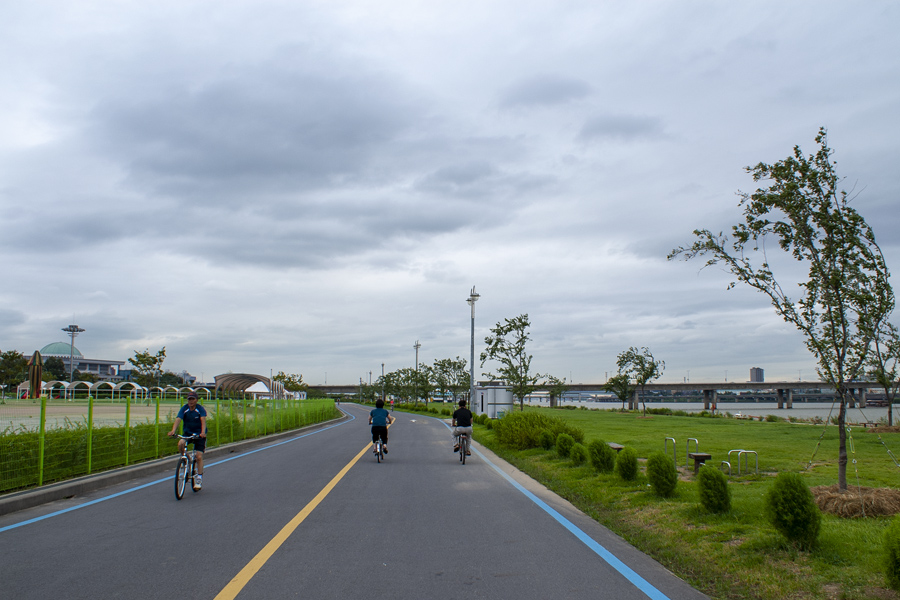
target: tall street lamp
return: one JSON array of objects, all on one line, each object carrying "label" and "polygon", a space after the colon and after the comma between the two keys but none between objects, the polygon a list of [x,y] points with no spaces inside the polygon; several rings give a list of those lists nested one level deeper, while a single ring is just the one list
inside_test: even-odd
[{"label": "tall street lamp", "polygon": [[74,338],[80,333],[86,330],[78,326],[73,324],[66,328],[62,328],[62,331],[66,332],[71,336],[70,353],[70,376],[69,381],[71,384],[73,380],[74,354]]},{"label": "tall street lamp", "polygon": [[417,387],[418,383],[418,363],[419,365],[418,356],[418,352],[421,346],[418,340],[414,343],[415,355],[415,375],[414,384],[416,403],[417,405],[418,399],[418,391]]},{"label": "tall street lamp", "polygon": [[475,354],[474,350],[475,346],[474,335],[475,313],[475,302],[479,299],[480,295],[475,291],[475,287],[474,285],[466,302],[471,306],[471,342],[470,365],[470,383],[469,406],[470,410],[472,409],[475,395],[474,359]]}]

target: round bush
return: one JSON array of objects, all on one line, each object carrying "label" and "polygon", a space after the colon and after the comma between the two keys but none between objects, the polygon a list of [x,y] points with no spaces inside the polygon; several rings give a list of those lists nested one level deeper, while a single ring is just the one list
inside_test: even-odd
[{"label": "round bush", "polygon": [[540,446],[546,450],[550,450],[554,446],[555,440],[553,433],[548,430],[543,430],[539,436],[539,440]]},{"label": "round bush", "polygon": [[670,497],[674,492],[678,481],[677,472],[673,460],[668,458],[665,453],[657,451],[650,455],[647,462],[647,474],[650,484],[656,493],[663,497]]},{"label": "round bush", "polygon": [[569,457],[572,448],[576,443],[573,437],[566,433],[561,433],[557,435],[556,443],[558,455],[562,458],[566,458]]},{"label": "round bush", "polygon": [[588,459],[588,450],[583,444],[579,443],[575,443],[572,447],[570,451],[570,455],[573,463],[577,465],[584,464]]},{"label": "round bush", "polygon": [[698,488],[701,504],[707,510],[714,513],[721,513],[728,512],[731,507],[731,499],[730,490],[727,484],[727,479],[723,473],[717,469],[711,466],[702,466],[699,471],[697,477]]},{"label": "round bush", "polygon": [[637,455],[635,450],[629,447],[625,447],[617,454],[615,464],[615,469],[618,475],[625,481],[634,481],[637,477],[639,473]]},{"label": "round bush", "polygon": [[488,430],[492,430],[494,427],[494,422],[496,422],[492,419],[487,419],[485,423],[485,425]]},{"label": "round bush", "polygon": [[607,443],[601,440],[593,440],[588,447],[592,466],[599,472],[606,473],[613,471],[615,465],[616,453]]},{"label": "round bush", "polygon": [[891,588],[895,590],[900,590],[900,514],[893,517],[889,525],[884,532],[883,547],[883,567],[887,584]]},{"label": "round bush", "polygon": [[800,475],[796,473],[784,472],[778,475],[766,496],[766,510],[768,519],[773,526],[792,543],[801,549],[810,549],[816,541],[821,525],[821,513],[808,487]]}]

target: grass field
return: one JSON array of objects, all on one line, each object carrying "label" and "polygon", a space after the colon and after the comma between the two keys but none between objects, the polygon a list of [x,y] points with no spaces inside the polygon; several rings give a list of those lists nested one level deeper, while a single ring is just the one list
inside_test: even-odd
[{"label": "grass field", "polygon": [[[565,498],[713,598],[820,599],[900,598],[899,594],[885,587],[882,565],[882,535],[891,517],[844,519],[825,514],[817,545],[809,552],[797,551],[764,519],[764,499],[778,471],[800,472],[810,486],[837,484],[838,427],[834,426],[654,414],[643,419],[639,414],[610,411],[537,409],[583,429],[586,443],[596,439],[632,447],[643,460],[653,451],[677,450],[680,478],[674,497],[660,498],[650,489],[643,474],[637,482],[625,482],[613,474],[598,474],[590,465],[576,466],[568,459],[560,459],[553,449],[513,451],[498,446],[491,430],[477,425],[476,439]],[[862,428],[849,431],[847,479],[850,486],[900,488],[900,469],[887,451],[900,455],[900,433],[868,433]],[[686,467],[688,437],[697,439],[689,447],[713,455],[708,464],[728,470],[722,463],[733,449],[755,450],[759,456],[759,475],[752,457],[742,473],[729,478],[733,509],[725,515],[708,514],[699,502],[692,465]]]}]

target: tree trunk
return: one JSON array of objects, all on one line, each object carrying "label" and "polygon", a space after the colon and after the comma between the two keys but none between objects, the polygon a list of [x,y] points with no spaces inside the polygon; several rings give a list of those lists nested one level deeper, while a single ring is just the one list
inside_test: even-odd
[{"label": "tree trunk", "polygon": [[848,389],[843,385],[840,392],[840,403],[838,419],[839,437],[838,476],[839,490],[842,492],[847,490],[846,470],[848,461],[846,445],[846,413]]}]

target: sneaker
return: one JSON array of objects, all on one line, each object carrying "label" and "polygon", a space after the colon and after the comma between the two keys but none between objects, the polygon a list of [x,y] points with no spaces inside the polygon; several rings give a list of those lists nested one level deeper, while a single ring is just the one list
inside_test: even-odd
[{"label": "sneaker", "polygon": [[383,444],[382,449],[383,453],[386,454],[388,453],[388,450],[385,444],[384,446]]},{"label": "sneaker", "polygon": [[467,451],[466,454],[466,456],[471,456],[471,452],[469,451]]},{"label": "sneaker", "polygon": [[202,475],[198,474],[194,476],[193,487],[194,490],[200,490],[202,486]]},{"label": "sneaker", "polygon": [[455,445],[453,449],[454,454],[455,453],[459,451],[459,445]]}]

